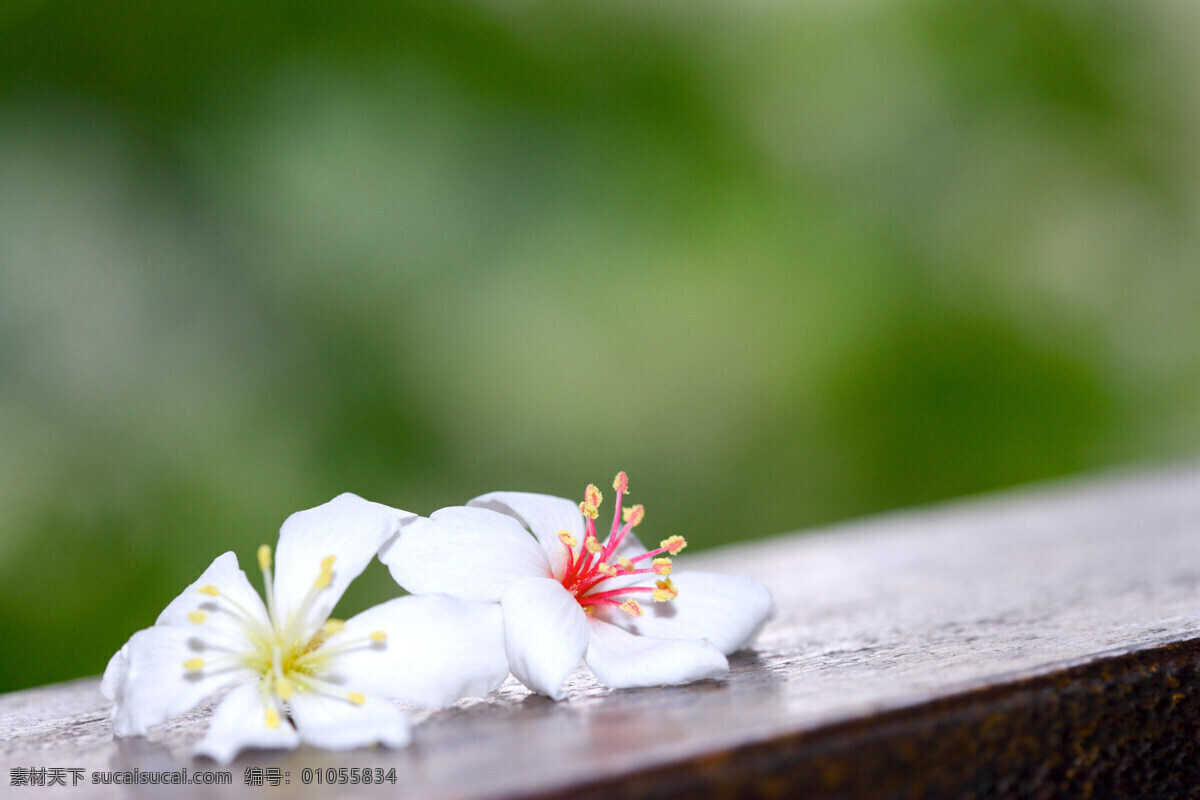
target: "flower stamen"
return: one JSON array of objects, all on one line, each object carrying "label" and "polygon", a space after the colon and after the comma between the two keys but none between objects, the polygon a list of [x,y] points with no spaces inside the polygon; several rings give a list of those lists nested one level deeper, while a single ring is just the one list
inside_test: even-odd
[{"label": "flower stamen", "polygon": [[276,610],[273,585],[272,564],[272,555],[270,546],[266,544],[261,544],[257,552],[257,560],[264,579],[264,592],[266,596],[269,615],[273,625],[277,625],[278,616]]},{"label": "flower stamen", "polygon": [[[575,536],[564,530],[558,533],[559,540],[566,551],[566,565],[560,582],[576,599],[585,612],[592,613],[597,606],[614,606],[635,617],[644,613],[640,604],[629,595],[647,593],[658,603],[676,599],[678,592],[669,579],[672,561],[666,554],[675,555],[687,544],[682,536],[673,536],[662,541],[659,548],[633,557],[616,557],[616,552],[632,529],[644,519],[644,507],[639,504],[626,509],[621,508],[623,496],[628,493],[628,478],[625,472],[619,472],[613,482],[616,498],[611,532],[602,544],[596,536],[595,521],[603,498],[599,490],[590,483],[585,492],[585,498],[579,507],[585,518],[582,547]],[[603,584],[609,579],[642,575],[662,577],[652,586],[631,586],[602,590]],[[637,565],[646,559],[654,560],[643,568]]]},{"label": "flower stamen", "polygon": [[[215,598],[215,610],[229,614],[239,621],[256,635],[261,638],[270,638],[272,634],[270,629],[263,626],[257,617],[250,613],[246,608],[226,594],[220,593],[218,589],[210,584],[200,588],[198,592],[207,596]],[[202,607],[213,610],[213,602],[205,602]],[[193,613],[203,613],[203,609],[196,609]],[[188,619],[195,622],[190,613]],[[232,608],[226,608],[221,604],[226,604]]]},{"label": "flower stamen", "polygon": [[686,547],[687,543],[683,536],[674,535],[660,543],[661,547],[666,550],[672,555],[677,555],[680,551]]},{"label": "flower stamen", "polygon": [[333,572],[332,568],[337,556],[330,555],[321,560],[318,576],[310,587],[299,607],[292,615],[287,622],[283,632],[285,638],[290,639],[299,635],[306,621],[312,606],[320,592],[329,586],[332,580]]}]

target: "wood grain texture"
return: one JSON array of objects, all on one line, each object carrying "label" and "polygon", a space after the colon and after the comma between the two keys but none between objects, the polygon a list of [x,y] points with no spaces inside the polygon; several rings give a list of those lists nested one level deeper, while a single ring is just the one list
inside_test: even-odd
[{"label": "wood grain texture", "polygon": [[[404,750],[252,752],[234,762],[232,787],[128,787],[123,796],[404,797],[408,798],[645,796],[702,791],[733,796],[909,797],[988,794],[1126,796],[1157,774],[1162,796],[1192,796],[1200,713],[1200,468],[1182,468],[1130,476],[1105,477],[1009,493],[678,558],[677,566],[754,575],[772,588],[780,610],[753,650],[734,656],[728,678],[682,687],[610,692],[581,672],[572,679],[567,700],[555,704],[510,682],[491,698],[437,713],[419,713],[415,744]],[[96,678],[0,696],[0,793],[86,797],[113,795],[113,787],[85,785],[63,789],[9,788],[12,767],[72,767],[95,770],[220,769],[187,753],[204,731],[207,707],[155,730],[149,738],[113,739]],[[399,786],[304,787],[300,771],[332,766],[396,768]],[[243,786],[246,766],[280,767],[291,782],[274,788]]]}]

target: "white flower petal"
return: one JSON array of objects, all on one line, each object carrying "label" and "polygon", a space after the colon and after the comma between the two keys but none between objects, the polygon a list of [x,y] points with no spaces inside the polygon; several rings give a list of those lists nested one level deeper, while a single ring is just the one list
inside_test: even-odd
[{"label": "white flower petal", "polygon": [[268,708],[257,680],[233,689],[217,706],[204,737],[195,747],[195,755],[207,755],[222,764],[229,764],[240,750],[248,747],[293,749],[298,746],[300,738],[285,716],[276,709],[278,724],[269,728],[266,722]]},{"label": "white flower petal", "polygon": [[128,652],[130,642],[126,642],[111,658],[107,665],[101,681],[100,688],[102,695],[106,698],[120,703],[124,693],[124,683],[129,667],[129,661]]},{"label": "white flower petal", "polygon": [[589,642],[585,659],[588,666],[599,681],[612,688],[630,688],[685,683],[726,674],[729,668],[725,656],[713,645],[702,639],[667,639],[633,635],[612,624],[598,619],[589,619]]},{"label": "white flower petal", "polygon": [[362,705],[355,705],[345,700],[311,692],[297,692],[289,702],[291,715],[302,740],[306,743],[320,748],[337,750],[355,748],[379,743],[392,747],[404,747],[411,739],[411,725],[402,710],[391,701],[367,694]]},{"label": "white flower petal", "polygon": [[725,654],[732,653],[750,644],[763,625],[773,615],[774,605],[769,589],[751,578],[703,572],[684,572],[671,575],[671,579],[678,591],[678,596],[667,603],[643,603],[644,617],[634,618],[613,609],[598,610],[597,616],[632,633],[643,636],[676,639],[706,639]]},{"label": "white flower petal", "polygon": [[310,630],[315,630],[329,615],[351,581],[359,575],[384,544],[395,535],[406,522],[417,517],[413,514],[368,501],[346,492],[321,506],[291,514],[282,526],[275,558],[274,591],[278,611],[284,624],[301,605],[320,573],[321,559],[335,555],[331,585],[319,591],[307,615]]},{"label": "white flower petal", "polygon": [[551,575],[550,563],[537,541],[513,518],[490,510],[464,507],[449,507],[437,511],[429,519],[421,518],[406,526],[402,534],[380,553],[380,558],[389,568],[395,580],[408,591],[415,594],[442,593],[468,600],[496,602],[505,587],[517,580],[530,577],[547,577]]},{"label": "white flower petal", "polygon": [[576,502],[566,499],[543,494],[519,492],[492,492],[468,501],[467,506],[486,508],[514,517],[535,535],[553,565],[556,577],[561,577],[565,567],[565,551],[558,537],[559,531],[566,530],[579,542],[583,542],[585,526],[584,518]]},{"label": "white flower petal", "polygon": [[[173,626],[155,626],[136,633],[118,655],[109,663],[114,675],[107,676],[110,689],[118,702],[112,717],[114,733],[121,736],[145,734],[148,728],[190,710],[224,686],[256,677],[256,673],[244,668],[207,667],[200,670],[187,670],[183,663],[196,657],[209,662],[226,654],[215,650],[192,630]],[[123,669],[124,675],[118,684],[117,679]]]},{"label": "white flower petal", "polygon": [[398,598],[370,608],[347,621],[344,630],[326,640],[331,649],[343,641],[368,639],[374,631],[386,633],[386,641],[352,648],[336,656],[328,674],[321,674],[321,678],[353,690],[435,708],[446,706],[464,697],[483,697],[503,682],[509,672],[500,607],[496,604],[469,602],[438,593]]},{"label": "white flower petal", "polygon": [[587,617],[573,596],[552,578],[530,578],[513,584],[504,591],[500,599],[504,620],[506,649],[512,673],[528,687],[557,700],[565,695],[561,687],[566,678],[580,665],[587,645]]},{"label": "white flower petal", "polygon": [[[200,577],[171,602],[158,617],[155,625],[168,625],[194,629],[207,639],[225,638],[231,645],[235,642],[247,642],[247,615],[256,623],[266,629],[270,628],[269,617],[261,598],[248,581],[233,552],[226,552],[213,561]],[[216,587],[219,594],[215,596],[200,593],[200,589],[210,585]],[[200,610],[204,615],[202,623],[193,622],[189,615]]]}]

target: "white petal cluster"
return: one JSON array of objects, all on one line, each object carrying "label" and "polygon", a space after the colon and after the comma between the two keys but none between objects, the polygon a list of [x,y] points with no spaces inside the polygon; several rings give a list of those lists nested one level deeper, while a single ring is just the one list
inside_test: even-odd
[{"label": "white petal cluster", "polygon": [[[252,587],[232,551],[222,555],[160,615],[154,626],[135,633],[110,661],[100,688],[115,704],[111,717],[115,735],[140,735],[225,690],[197,752],[227,764],[243,748],[293,748],[302,743],[331,750],[379,743],[398,748],[411,740],[410,724],[397,701],[438,709],[465,697],[486,696],[511,673],[533,690],[560,700],[567,677],[583,664],[607,687],[628,688],[681,683],[720,676],[728,671],[727,655],[749,645],[775,609],[768,589],[748,578],[700,572],[673,574],[671,558],[687,543],[677,535],[648,551],[631,532],[645,514],[639,505],[620,513],[627,480],[622,472],[613,485],[618,493],[611,534],[601,544],[594,523],[603,496],[591,485],[582,504],[541,494],[497,491],[425,518],[346,494],[285,520],[274,556],[265,544],[258,552],[267,602]],[[328,618],[347,587],[377,554],[397,582],[412,594],[372,607],[343,622]]]},{"label": "white petal cluster", "polygon": [[438,708],[466,696],[485,696],[508,676],[499,609],[442,595],[400,598],[378,605],[342,622],[328,619],[338,599],[380,549],[416,516],[345,493],[322,506],[291,515],[281,529],[272,575],[269,548],[260,549],[259,558],[268,591],[265,605],[230,552],[224,554],[164,610],[153,627],[138,632],[111,658],[100,688],[115,704],[111,721],[116,735],[144,735],[149,728],[187,711],[224,688],[233,687],[219,703],[197,752],[227,764],[243,747],[293,748],[302,742],[328,749],[346,749],[377,743],[399,747],[411,739],[409,721],[394,700]]},{"label": "white petal cluster", "polygon": [[[573,591],[566,586],[572,553],[583,554],[589,525],[581,508],[570,500],[533,493],[497,492],[476,498],[463,507],[446,508],[412,523],[379,554],[401,586],[415,594],[442,593],[470,600],[497,603],[503,612],[506,651],[512,673],[529,688],[558,700],[564,696],[563,681],[584,663],[603,684],[616,689],[683,683],[718,676],[728,671],[727,655],[748,646],[775,609],[769,590],[749,578],[701,572],[671,574],[676,594],[669,602],[653,603],[634,617],[612,604],[593,603],[598,587]],[[632,534],[626,534],[612,554],[613,558],[636,559],[648,552]],[[606,581],[609,594],[644,583],[645,576],[618,575]],[[576,541],[574,552],[566,543]]]}]

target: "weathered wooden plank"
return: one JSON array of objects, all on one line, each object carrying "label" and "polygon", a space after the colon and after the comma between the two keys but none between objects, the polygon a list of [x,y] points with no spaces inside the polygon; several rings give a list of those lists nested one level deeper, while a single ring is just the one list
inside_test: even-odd
[{"label": "weathered wooden plank", "polygon": [[[395,767],[404,797],[645,796],[683,790],[754,796],[853,796],[912,797],[1013,791],[1028,795],[1139,796],[1154,778],[1162,796],[1186,796],[1200,776],[1192,755],[1200,712],[1197,670],[1200,636],[1200,469],[1188,468],[1128,477],[1109,477],[1011,493],[684,557],[678,565],[755,575],[773,588],[780,610],[752,652],[735,656],[729,678],[685,687],[613,692],[578,674],[564,703],[552,703],[510,683],[492,698],[422,715],[414,746],[402,751],[251,753],[232,765],[232,787],[205,789],[212,796],[313,796],[320,787],[302,785],[302,770],[335,767]],[[41,795],[53,790],[9,787],[13,767],[80,768],[85,780],[102,770],[220,769],[186,754],[204,729],[205,709],[155,731],[148,739],[112,740],[106,704],[92,679],[0,696],[0,761],[6,790]],[[278,767],[291,783],[273,789],[243,786],[245,767]],[[401,789],[372,785],[341,787],[330,796],[374,797],[399,793]],[[66,796],[81,798],[111,794],[111,787],[87,785],[59,790]],[[163,787],[135,787],[126,794],[162,796]]]}]

